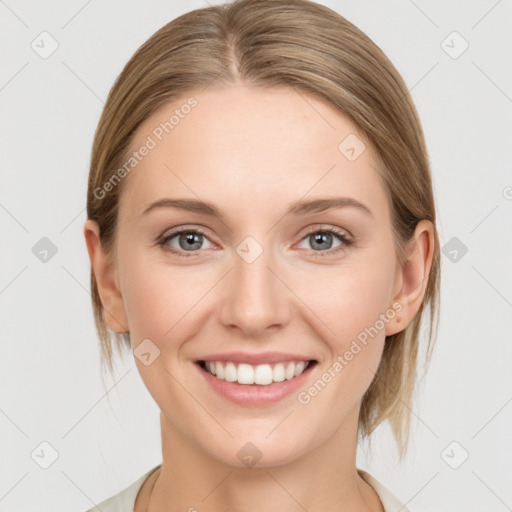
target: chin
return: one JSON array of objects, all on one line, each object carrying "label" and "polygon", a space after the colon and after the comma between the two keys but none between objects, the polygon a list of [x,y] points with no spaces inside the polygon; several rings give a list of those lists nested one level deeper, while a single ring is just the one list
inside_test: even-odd
[{"label": "chin", "polygon": [[239,468],[264,468],[282,466],[293,462],[299,458],[304,452],[306,447],[302,450],[298,449],[296,440],[287,444],[281,438],[277,438],[272,441],[254,436],[250,442],[251,437],[245,434],[242,441],[230,440],[224,450],[212,450],[210,446],[208,451],[214,458],[227,465]]}]

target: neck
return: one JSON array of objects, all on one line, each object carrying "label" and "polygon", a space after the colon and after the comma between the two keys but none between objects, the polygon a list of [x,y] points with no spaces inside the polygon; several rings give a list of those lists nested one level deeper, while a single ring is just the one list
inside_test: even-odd
[{"label": "neck", "polygon": [[227,509],[232,510],[280,512],[316,512],[328,510],[362,512],[383,512],[382,505],[374,490],[356,472],[357,424],[357,413],[346,428],[340,428],[327,440],[291,462],[275,466],[263,467],[237,467],[223,463],[203,450],[175,427],[165,415],[161,413],[162,447],[163,461],[152,487],[146,510],[150,512],[200,511],[207,512]]}]

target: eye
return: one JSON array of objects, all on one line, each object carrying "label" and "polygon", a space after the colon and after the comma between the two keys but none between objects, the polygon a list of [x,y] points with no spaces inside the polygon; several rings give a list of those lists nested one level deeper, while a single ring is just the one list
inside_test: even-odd
[{"label": "eye", "polygon": [[[354,242],[343,232],[331,227],[323,229],[317,228],[309,232],[302,240],[308,242],[316,253],[320,252],[323,253],[335,254],[351,246]],[[338,238],[340,243],[332,249],[333,238]],[[314,254],[315,257],[323,257],[323,254]]]},{"label": "eye", "polygon": [[[172,232],[161,239],[158,243],[164,250],[171,252],[181,257],[189,257],[192,256],[185,253],[196,252],[195,250],[204,249],[202,246],[204,238],[209,241],[204,232],[198,228],[182,228]],[[175,238],[178,245],[177,248],[168,242]]]},{"label": "eye", "polygon": [[[202,247],[205,239],[211,244],[205,232],[199,228],[190,228],[184,227],[171,232],[164,236],[158,241],[158,245],[164,250],[173,253],[180,257],[191,257],[196,252],[202,249],[207,249],[212,247]],[[343,232],[335,228],[330,227],[322,229],[317,228],[310,231],[306,235],[300,242],[306,241],[310,243],[315,257],[324,257],[324,253],[335,254],[353,245],[354,241]],[[340,243],[332,249],[332,245],[334,237],[338,239]],[[177,245],[170,243],[175,238]]]}]

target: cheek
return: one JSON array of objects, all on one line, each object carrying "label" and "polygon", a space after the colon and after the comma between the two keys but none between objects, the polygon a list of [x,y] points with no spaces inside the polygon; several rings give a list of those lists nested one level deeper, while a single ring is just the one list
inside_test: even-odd
[{"label": "cheek", "polygon": [[306,404],[312,403],[319,411],[329,411],[329,425],[334,429],[343,421],[347,413],[357,407],[377,371],[382,355],[385,339],[385,324],[382,319],[388,309],[392,278],[391,265],[367,267],[364,271],[356,272],[353,267],[336,272],[336,277],[331,276],[315,281],[315,287],[307,286],[308,292],[306,303],[315,313],[315,330],[322,333],[326,356],[319,379],[298,396],[299,403]]},{"label": "cheek", "polygon": [[317,314],[320,320],[324,322],[328,329],[322,329],[322,332],[328,332],[331,338],[335,340],[334,344],[340,344],[342,349],[346,342],[368,328],[375,325],[384,331],[378,317],[392,307],[390,301],[393,283],[393,262],[380,261],[363,267],[357,268],[350,266],[315,275],[313,287],[310,279],[305,283],[301,293],[305,303]]},{"label": "cheek", "polygon": [[330,268],[315,275],[313,287],[311,278],[304,280],[300,293],[305,303],[316,314],[309,317],[315,326],[315,331],[322,334],[327,356],[323,369],[331,374],[324,374],[323,382],[334,382],[330,392],[324,395],[328,408],[342,403],[356,405],[370,384],[378,367],[384,346],[386,322],[382,320],[383,316],[388,323],[394,316],[390,301],[394,279],[394,261],[392,253],[386,258],[379,256],[390,251],[369,251],[352,264]]},{"label": "cheek", "polygon": [[[202,271],[192,267],[184,268],[157,263],[145,263],[149,259],[132,254],[122,267],[123,298],[134,345],[146,338],[151,339],[162,350],[175,339],[180,339],[180,332],[194,324],[194,318],[201,309],[201,299],[211,287],[212,277],[207,270]],[[191,336],[189,331],[186,336]]]}]

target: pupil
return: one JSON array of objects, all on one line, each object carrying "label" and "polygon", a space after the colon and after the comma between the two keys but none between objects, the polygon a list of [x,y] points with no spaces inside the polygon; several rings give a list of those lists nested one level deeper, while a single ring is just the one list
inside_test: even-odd
[{"label": "pupil", "polygon": [[180,238],[181,240],[185,239],[186,243],[183,245],[185,245],[184,249],[195,248],[200,248],[198,247],[192,247],[196,244],[201,245],[199,244],[201,243],[196,240],[202,235],[188,232],[190,233],[183,234]]},{"label": "pupil", "polygon": [[326,242],[331,235],[328,233],[322,233],[320,232],[314,235],[315,243],[320,245],[321,244]]}]

